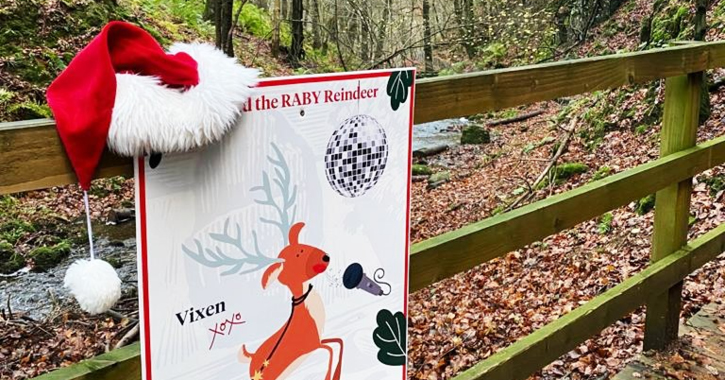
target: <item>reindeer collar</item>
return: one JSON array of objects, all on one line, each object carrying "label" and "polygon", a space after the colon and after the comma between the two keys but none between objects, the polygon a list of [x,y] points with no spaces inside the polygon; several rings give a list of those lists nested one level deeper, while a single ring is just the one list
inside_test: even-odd
[{"label": "reindeer collar", "polygon": [[310,294],[313,287],[312,284],[310,284],[307,291],[301,296],[296,298],[293,295],[292,300],[292,304],[293,308],[304,303],[304,302]]}]

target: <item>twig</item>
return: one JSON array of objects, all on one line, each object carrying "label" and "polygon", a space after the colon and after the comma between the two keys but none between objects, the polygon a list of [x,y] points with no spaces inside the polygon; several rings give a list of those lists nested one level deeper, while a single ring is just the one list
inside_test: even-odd
[{"label": "twig", "polygon": [[126,319],[133,322],[138,322],[138,320],[137,319],[123,314],[114,310],[107,310],[106,314],[114,318],[119,319],[121,320]]},{"label": "twig", "polygon": [[140,324],[136,323],[117,343],[114,348],[114,349],[118,349],[130,343],[130,341],[134,339],[139,333],[140,328]]},{"label": "twig", "polygon": [[498,120],[493,121],[488,123],[487,126],[491,127],[494,126],[504,125],[517,122],[523,121],[540,115],[544,113],[544,110],[539,110],[509,118]]},{"label": "twig", "polygon": [[9,294],[7,300],[7,304],[8,316],[9,316],[8,320],[14,320],[13,315],[10,303],[10,296]]},{"label": "twig", "polygon": [[534,195],[534,191],[549,173],[556,163],[559,158],[563,153],[571,138],[576,128],[575,127],[578,121],[578,116],[576,116],[569,122],[569,128],[567,128],[567,133],[558,148],[555,154],[554,154],[545,168],[539,175],[526,193],[521,196],[515,201],[506,207],[505,211],[509,211],[516,207],[524,201],[529,199]]}]

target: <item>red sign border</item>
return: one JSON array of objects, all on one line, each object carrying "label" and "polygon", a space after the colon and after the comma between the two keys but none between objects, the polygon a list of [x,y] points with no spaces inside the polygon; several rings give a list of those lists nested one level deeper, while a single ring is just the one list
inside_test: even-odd
[{"label": "red sign border", "polygon": [[[147,245],[146,196],[145,175],[145,157],[138,157],[136,162],[137,168],[137,179],[136,183],[140,216],[140,224],[139,228],[141,253],[140,262],[141,276],[138,282],[144,281],[140,285],[142,292],[141,304],[143,309],[141,321],[143,329],[143,339],[142,346],[145,372],[143,378],[145,380],[152,380],[151,361],[150,328],[150,311],[148,306],[149,295],[148,278]],[[404,68],[400,69],[367,71],[347,73],[312,75],[264,79],[256,86],[260,88],[333,81],[354,80],[384,77],[401,70],[412,70],[415,74],[415,68]],[[410,235],[411,183],[412,175],[412,145],[414,108],[415,78],[414,74],[408,101],[410,116],[408,143],[408,169],[406,223],[406,253],[408,258],[405,263],[405,277],[409,279]],[[403,313],[407,316],[408,312],[408,296],[404,301]],[[403,367],[403,380],[407,379],[407,362]],[[406,284],[406,294],[409,294],[409,284]]]}]

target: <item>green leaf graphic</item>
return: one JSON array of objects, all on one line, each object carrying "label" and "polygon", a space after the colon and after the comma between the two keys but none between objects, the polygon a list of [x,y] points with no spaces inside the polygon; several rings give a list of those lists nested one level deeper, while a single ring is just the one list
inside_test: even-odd
[{"label": "green leaf graphic", "polygon": [[402,312],[398,312],[393,315],[391,311],[383,309],[378,312],[377,317],[377,323],[378,327],[373,331],[373,338],[374,342],[379,349],[378,355],[378,359],[381,363],[392,366],[400,366],[404,365],[406,361],[407,341],[407,321],[405,316]]},{"label": "green leaf graphic", "polygon": [[409,90],[413,83],[414,78],[414,74],[412,70],[404,71],[406,70],[400,70],[392,73],[388,81],[386,91],[390,98],[390,103],[393,110],[397,111],[401,104],[407,100],[409,94]]}]

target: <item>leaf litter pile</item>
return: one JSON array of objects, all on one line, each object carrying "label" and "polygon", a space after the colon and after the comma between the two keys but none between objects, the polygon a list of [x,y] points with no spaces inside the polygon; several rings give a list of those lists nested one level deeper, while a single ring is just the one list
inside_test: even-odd
[{"label": "leaf litter pile", "polygon": [[[642,270],[648,264],[653,221],[653,197],[648,197],[625,206],[428,287],[411,295],[409,322],[409,377],[413,379],[448,379],[570,311]],[[647,89],[625,89],[626,97],[616,90],[592,96],[563,121],[559,120],[567,107],[581,100],[571,98],[563,107],[554,101],[519,109],[520,114],[546,108],[546,113],[521,123],[490,127],[493,142],[485,145],[455,147],[437,156],[423,159],[433,171],[449,171],[450,181],[434,188],[422,181],[413,183],[412,238],[416,242],[466,225],[508,209],[522,197],[530,203],[656,159],[659,155],[659,125],[636,128],[645,113]],[[644,308],[640,308],[557,360],[533,377],[540,379],[607,379],[616,373],[642,349]],[[718,167],[696,176],[693,187],[689,239],[698,236],[724,222],[723,203],[725,168]],[[725,257],[721,256],[686,278],[682,318],[688,317],[708,303],[721,300],[725,292]],[[634,110],[619,120],[617,114],[607,116],[606,129],[593,146],[593,128],[583,115],[596,111],[597,96],[609,103],[620,101],[623,110]],[[549,176],[543,185],[532,186],[569,132],[567,124],[579,114],[582,122],[576,123],[568,145],[551,171],[559,174],[561,167],[584,168],[562,179]],[[712,117],[699,129],[698,140],[704,141],[724,134],[725,126],[722,122],[725,108],[719,100],[725,95],[722,91],[713,95]],[[661,102],[662,83],[654,90],[657,103]]]}]

